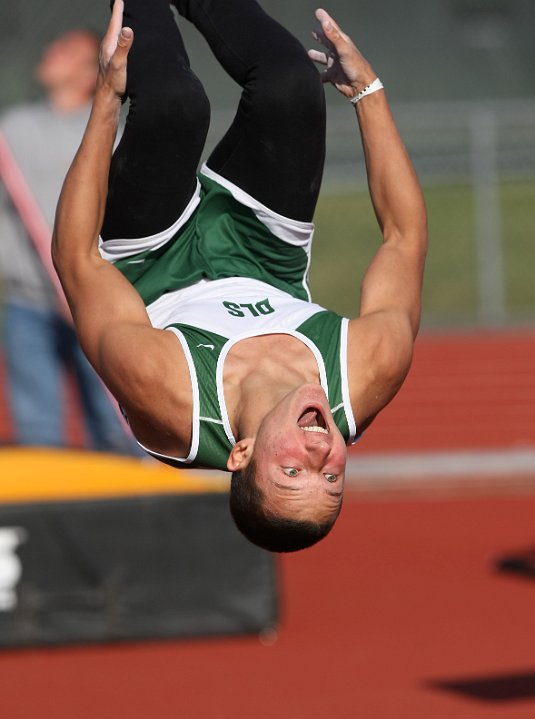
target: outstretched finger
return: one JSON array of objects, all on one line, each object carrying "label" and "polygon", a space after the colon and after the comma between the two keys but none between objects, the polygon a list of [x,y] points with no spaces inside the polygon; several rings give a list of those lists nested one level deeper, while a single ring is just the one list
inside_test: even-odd
[{"label": "outstretched finger", "polygon": [[105,62],[108,62],[113,55],[117,47],[118,41],[121,31],[123,19],[124,4],[124,0],[115,0],[109,24],[101,44],[101,54]]},{"label": "outstretched finger", "polygon": [[315,13],[316,17],[320,23],[322,32],[328,42],[336,47],[338,41],[342,40],[346,42],[351,39],[344,33],[333,18],[324,10],[320,8]]},{"label": "outstretched finger", "polygon": [[332,58],[327,55],[326,53],[317,51],[312,49],[308,51],[308,55],[311,60],[323,66],[324,70],[320,73],[320,77],[323,84],[331,82],[330,74],[331,75],[330,69],[332,66]]},{"label": "outstretched finger", "polygon": [[309,56],[313,61],[326,66],[328,63],[328,55],[324,52],[318,51],[311,49],[307,52]]},{"label": "outstretched finger", "polygon": [[322,8],[318,8],[315,13],[316,18],[320,22],[322,29],[324,28],[328,30],[332,28],[337,29],[340,33],[340,29],[332,17]]}]

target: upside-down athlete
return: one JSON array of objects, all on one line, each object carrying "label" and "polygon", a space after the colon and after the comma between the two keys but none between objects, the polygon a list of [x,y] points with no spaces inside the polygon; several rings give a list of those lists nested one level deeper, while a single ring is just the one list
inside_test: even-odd
[{"label": "upside-down athlete", "polygon": [[[230,505],[237,525],[250,540],[274,552],[305,548],[322,538],[334,524],[342,503],[347,444],[351,444],[396,394],[408,371],[420,319],[421,289],[427,239],[425,206],[417,178],[393,120],[381,82],[353,43],[323,9],[316,12],[320,27],[316,35],[325,51],[307,51],[253,0],[175,0],[176,9],[203,34],[220,64],[243,89],[234,122],[198,173],[209,121],[209,104],[202,86],[191,70],[180,32],[167,0],[124,0],[116,0],[102,47],[98,85],[87,130],[66,179],[58,207],[52,253],[84,351],[122,407],[140,444],[152,455],[176,467],[212,467],[232,471]],[[325,152],[325,104],[322,83],[330,82],[351,101],[363,143],[371,198],[384,240],[362,279],[359,316],[345,319],[311,302],[306,285],[315,206],[320,188]],[[121,103],[125,96],[131,101],[125,131],[112,157]]]}]

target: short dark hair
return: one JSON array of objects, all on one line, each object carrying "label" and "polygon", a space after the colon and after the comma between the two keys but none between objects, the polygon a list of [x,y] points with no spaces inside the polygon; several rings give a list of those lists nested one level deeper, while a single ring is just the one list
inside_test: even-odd
[{"label": "short dark hair", "polygon": [[231,514],[237,527],[245,537],[255,545],[272,552],[288,552],[297,551],[312,546],[328,534],[335,522],[341,508],[341,503],[333,518],[323,522],[316,522],[308,520],[297,520],[278,516],[265,510],[263,504],[264,494],[258,487],[256,483],[256,465],[253,458],[245,469],[232,473],[230,491],[230,508]]}]

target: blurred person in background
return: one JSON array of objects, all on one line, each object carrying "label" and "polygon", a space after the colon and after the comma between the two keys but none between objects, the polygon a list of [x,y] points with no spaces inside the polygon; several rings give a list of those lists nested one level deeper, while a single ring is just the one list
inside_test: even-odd
[{"label": "blurred person in background", "polygon": [[[0,182],[0,285],[3,301],[2,344],[6,359],[8,403],[16,442],[23,445],[60,446],[65,445],[65,427],[63,385],[65,368],[73,370],[82,405],[88,442],[91,449],[138,455],[137,445],[125,431],[99,379],[80,348],[73,327],[61,312],[56,291],[4,186]],[[46,100],[12,108],[0,118],[0,129],[51,234],[57,200],[66,171],[79,144],[88,120],[97,77],[99,38],[88,30],[80,29],[63,34],[45,48],[36,70],[36,79],[46,93]]]}]

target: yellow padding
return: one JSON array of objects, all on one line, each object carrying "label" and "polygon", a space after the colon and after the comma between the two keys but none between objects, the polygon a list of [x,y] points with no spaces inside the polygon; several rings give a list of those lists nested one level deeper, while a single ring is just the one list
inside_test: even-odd
[{"label": "yellow padding", "polygon": [[0,503],[10,503],[65,500],[79,500],[156,494],[222,492],[228,490],[228,474],[194,470],[176,470],[155,461],[145,461],[89,452],[33,448],[0,449]]}]

